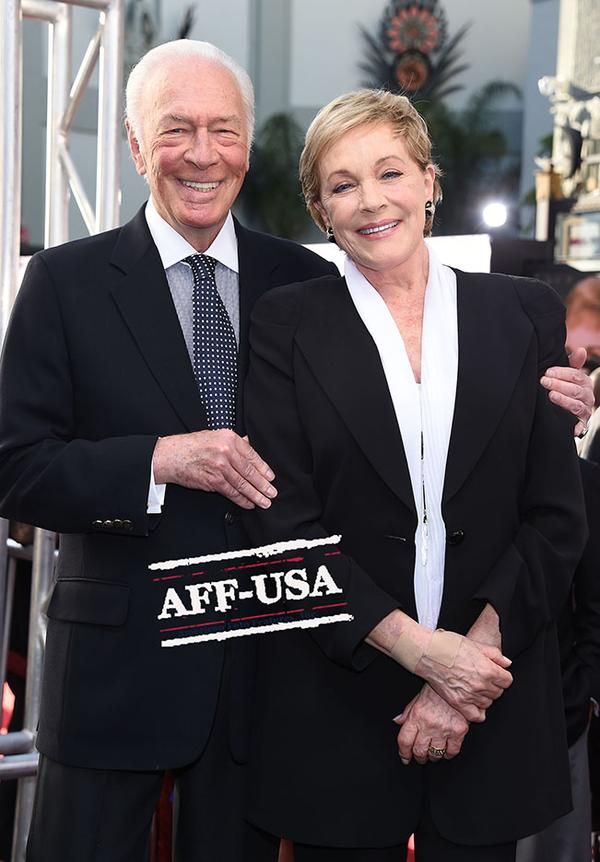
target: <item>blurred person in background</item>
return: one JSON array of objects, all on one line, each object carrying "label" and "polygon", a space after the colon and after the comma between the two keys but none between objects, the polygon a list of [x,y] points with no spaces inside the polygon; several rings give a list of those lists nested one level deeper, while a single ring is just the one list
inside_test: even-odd
[{"label": "blurred person in background", "polygon": [[600,362],[600,277],[593,276],[579,280],[569,292],[565,300],[567,311],[566,319],[567,335],[567,347],[570,351],[584,347],[588,354],[588,361]]},{"label": "blurred person in background", "polygon": [[581,473],[589,531],[589,536],[581,559],[578,564],[568,600],[559,618],[558,628],[570,767],[573,810],[557,820],[546,829],[519,842],[516,862],[587,862],[591,856],[592,806],[588,757],[588,733],[591,721],[596,727],[597,723],[593,716],[600,701],[600,466],[580,458],[579,463]]}]

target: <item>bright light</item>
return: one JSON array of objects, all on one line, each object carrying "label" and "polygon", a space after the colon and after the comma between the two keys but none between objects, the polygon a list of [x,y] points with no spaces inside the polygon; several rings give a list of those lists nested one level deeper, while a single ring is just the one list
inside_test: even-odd
[{"label": "bright light", "polygon": [[483,207],[482,213],[483,220],[486,225],[491,228],[501,227],[506,223],[508,215],[507,207],[503,203],[497,202],[492,202]]}]

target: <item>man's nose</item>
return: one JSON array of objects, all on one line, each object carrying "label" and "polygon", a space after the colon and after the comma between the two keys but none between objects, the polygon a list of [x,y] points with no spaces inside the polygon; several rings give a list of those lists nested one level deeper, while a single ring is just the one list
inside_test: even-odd
[{"label": "man's nose", "polygon": [[188,149],[185,154],[185,158],[189,161],[194,163],[198,167],[203,169],[210,166],[218,161],[218,154],[210,133],[205,129],[201,129],[196,131]]}]

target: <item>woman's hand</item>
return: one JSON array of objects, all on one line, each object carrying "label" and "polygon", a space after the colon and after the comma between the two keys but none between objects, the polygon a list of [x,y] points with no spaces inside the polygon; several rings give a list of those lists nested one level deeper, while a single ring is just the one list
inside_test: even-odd
[{"label": "woman's hand", "polygon": [[[453,708],[426,684],[418,695],[407,705],[402,714],[394,720],[401,728],[397,736],[399,753],[403,763],[407,764],[413,757],[420,765],[428,761],[435,762],[442,759],[451,759],[459,753],[470,725],[459,712]],[[429,752],[430,748],[446,751],[442,756]]]},{"label": "woman's hand", "polygon": [[499,620],[499,616],[493,606],[488,603],[484,608],[481,613],[468,632],[467,637],[479,644],[485,644],[502,650],[502,643]]},{"label": "woman's hand", "polygon": [[[368,635],[367,642],[389,655],[413,673],[420,676],[452,707],[460,712],[466,720],[480,722],[485,719],[485,710],[512,684],[512,676],[506,669],[511,663],[501,652],[497,646],[488,642],[480,643],[450,632],[432,631],[421,625],[402,611],[395,610],[382,620]],[[491,606],[486,606],[480,618],[480,632],[488,634],[496,629],[499,637],[498,618]]]},{"label": "woman's hand", "polygon": [[468,721],[480,722],[485,720],[485,711],[512,683],[512,676],[507,669],[511,663],[497,647],[462,638],[459,648],[454,659],[453,664],[449,667],[424,654],[419,661],[415,672],[426,680],[439,695]]}]

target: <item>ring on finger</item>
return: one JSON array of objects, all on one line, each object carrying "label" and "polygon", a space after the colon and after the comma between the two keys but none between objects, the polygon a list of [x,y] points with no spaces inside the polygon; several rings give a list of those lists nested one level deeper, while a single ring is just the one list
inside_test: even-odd
[{"label": "ring on finger", "polygon": [[445,756],[447,749],[445,748],[440,748],[430,745],[428,748],[428,752],[429,756],[435,759],[441,759]]}]

